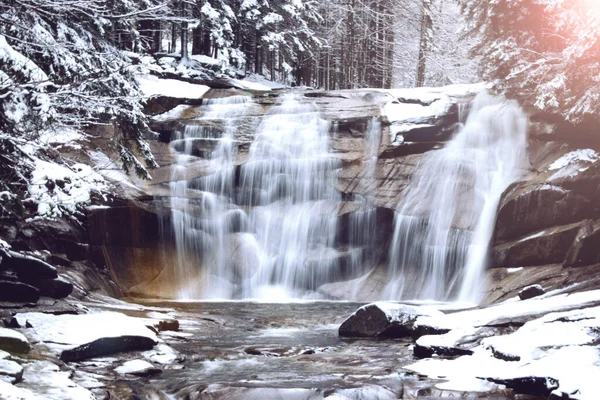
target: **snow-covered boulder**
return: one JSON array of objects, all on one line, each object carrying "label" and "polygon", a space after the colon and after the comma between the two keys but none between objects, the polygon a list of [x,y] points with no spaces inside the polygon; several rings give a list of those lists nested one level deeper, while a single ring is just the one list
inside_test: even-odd
[{"label": "snow-covered boulder", "polygon": [[152,364],[146,361],[137,359],[138,360],[131,360],[126,362],[122,365],[116,368],[115,372],[119,374],[126,374],[138,376],[145,376],[152,375],[163,371]]},{"label": "snow-covered boulder", "polygon": [[12,353],[28,353],[31,347],[29,343],[25,336],[18,332],[10,329],[4,328],[0,328],[0,349]]},{"label": "snow-covered boulder", "polygon": [[45,344],[51,352],[57,354],[64,362],[78,361],[127,351],[144,350],[152,349],[157,342],[156,334],[145,326],[143,321],[114,312],[102,312],[93,314],[77,315],[61,315],[57,316],[39,313],[31,313],[17,314],[17,318],[27,319],[34,328],[26,332],[32,341]]},{"label": "snow-covered boulder", "polygon": [[377,302],[360,308],[346,320],[342,324],[339,329],[339,335],[343,337],[381,337],[394,338],[410,336],[414,333],[414,325],[418,318],[423,316],[430,317],[444,315],[440,312],[422,307],[418,307],[395,303]]},{"label": "snow-covered boulder", "polygon": [[600,391],[600,381],[591,377],[600,376],[600,357],[597,346],[600,335],[600,290],[548,297],[537,297],[529,300],[508,302],[487,308],[470,310],[449,314],[428,322],[433,325],[450,329],[447,334],[436,336],[423,336],[417,340],[416,347],[433,349],[440,348],[467,350],[462,353],[447,354],[437,353],[449,356],[459,356],[453,359],[429,358],[417,362],[405,368],[430,377],[448,381],[440,385],[448,390],[471,391],[463,385],[467,381],[492,382],[504,385],[518,393],[548,397],[551,393],[558,398],[595,399]]}]

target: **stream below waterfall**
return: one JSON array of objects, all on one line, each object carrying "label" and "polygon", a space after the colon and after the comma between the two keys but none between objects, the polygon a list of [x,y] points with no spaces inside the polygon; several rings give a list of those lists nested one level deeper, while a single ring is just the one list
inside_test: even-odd
[{"label": "stream below waterfall", "polygon": [[[341,322],[363,304],[350,302],[296,302],[292,303],[228,302],[183,302],[139,300],[135,301],[160,310],[169,310],[168,316],[180,320],[180,332],[163,332],[160,337],[183,356],[179,362],[161,373],[148,378],[145,384],[139,384],[138,392],[154,399],[149,393],[157,390],[177,399],[265,400],[269,399],[314,400],[329,398],[376,400],[411,398],[427,399],[461,394],[434,388],[436,381],[418,376],[401,368],[414,362],[411,339],[384,340],[339,338],[337,330]],[[511,399],[511,395],[498,392],[496,399]]]}]

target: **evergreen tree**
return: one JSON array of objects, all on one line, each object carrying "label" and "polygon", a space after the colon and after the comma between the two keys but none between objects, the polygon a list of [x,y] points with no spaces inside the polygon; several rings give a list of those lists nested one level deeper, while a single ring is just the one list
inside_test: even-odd
[{"label": "evergreen tree", "polygon": [[595,119],[600,111],[600,21],[600,9],[595,1],[583,0],[572,1],[560,0],[501,0],[490,2],[474,2],[467,0],[460,0],[467,20],[471,21],[470,32],[481,35],[481,41],[474,48],[474,53],[482,56],[483,64],[482,72],[485,78],[496,83],[497,89],[519,98],[546,112],[562,115],[567,121],[576,124]]}]

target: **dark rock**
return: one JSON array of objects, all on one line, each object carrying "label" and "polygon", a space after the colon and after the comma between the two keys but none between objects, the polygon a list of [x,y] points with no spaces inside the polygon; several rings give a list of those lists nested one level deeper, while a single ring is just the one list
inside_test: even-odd
[{"label": "dark rock", "polygon": [[2,266],[3,269],[9,269],[15,271],[18,277],[32,277],[48,279],[53,279],[58,277],[58,275],[55,267],[37,258],[8,250],[7,253],[7,257],[3,257]]},{"label": "dark rock", "polygon": [[519,297],[521,300],[525,300],[539,296],[544,294],[545,292],[541,285],[533,285],[525,287],[523,290],[522,289],[519,293]]},{"label": "dark rock", "polygon": [[158,328],[158,331],[179,331],[179,321],[174,319],[170,320],[165,320],[159,321],[157,328]]},{"label": "dark rock", "polygon": [[245,348],[244,351],[246,354],[253,355],[261,355],[263,354],[262,351],[254,347],[247,347],[249,348]]},{"label": "dark rock", "polygon": [[520,356],[506,353],[499,351],[496,349],[492,347],[492,353],[493,357],[506,361],[512,362],[513,361],[520,361]]},{"label": "dark rock", "polygon": [[22,328],[18,321],[15,317],[10,317],[12,318],[3,318],[2,321],[5,327],[7,328],[11,328],[18,329]]},{"label": "dark rock", "polygon": [[516,393],[542,397],[547,398],[551,392],[559,387],[559,383],[556,379],[549,377],[520,377],[522,378],[505,379],[491,378],[487,378],[487,380],[495,383],[504,385],[509,388],[513,389]]},{"label": "dark rock", "polygon": [[24,283],[11,281],[0,281],[0,301],[4,301],[22,303],[26,303],[30,302],[34,303],[38,301],[40,296],[38,289],[34,287]]},{"label": "dark rock", "polygon": [[415,154],[421,154],[426,152],[440,147],[440,142],[430,142],[420,141],[422,142],[406,143],[402,143],[397,146],[388,146],[379,156],[380,159],[390,159],[402,157]]},{"label": "dark rock", "polygon": [[30,344],[24,336],[18,332],[8,329],[4,328],[0,328],[0,350],[6,351],[10,353],[28,353],[31,348]]},{"label": "dark rock", "polygon": [[416,307],[398,304],[385,304],[386,309],[382,309],[382,304],[375,303],[359,308],[356,312],[343,322],[339,329],[339,335],[343,337],[374,337],[397,338],[411,336],[413,332],[414,325],[418,317],[432,314],[423,312]]},{"label": "dark rock", "polygon": [[564,262],[567,254],[579,232],[581,227],[580,222],[568,225],[555,227],[520,239],[495,246],[493,250],[493,267],[517,267],[556,264],[560,264]]},{"label": "dark rock", "polygon": [[590,210],[590,200],[574,192],[555,185],[550,185],[544,182],[539,183],[535,182],[522,181],[511,186],[504,194],[498,210],[495,232],[496,243],[504,242],[552,227],[566,225],[585,219]]},{"label": "dark rock", "polygon": [[438,346],[425,346],[417,344],[414,345],[413,353],[416,358],[429,358],[434,355],[452,357],[467,355],[472,355],[473,351],[456,347]]},{"label": "dark rock", "polygon": [[564,265],[568,267],[579,267],[587,265],[600,264],[600,221],[586,221],[582,226],[570,249],[569,250]]},{"label": "dark rock", "polygon": [[113,337],[101,338],[94,341],[69,350],[64,350],[60,357],[61,360],[67,362],[80,361],[96,357],[105,356],[117,353],[131,351],[142,351],[152,349],[157,342],[148,337],[142,336],[120,336],[118,337]]},{"label": "dark rock", "polygon": [[67,297],[72,293],[73,289],[73,284],[61,277],[53,279],[41,279],[30,277],[23,279],[23,281],[39,289],[40,295],[50,297],[56,299],[61,299]]}]

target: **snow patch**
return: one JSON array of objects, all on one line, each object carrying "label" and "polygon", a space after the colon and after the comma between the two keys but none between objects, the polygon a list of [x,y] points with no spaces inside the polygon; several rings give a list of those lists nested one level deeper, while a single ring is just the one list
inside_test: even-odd
[{"label": "snow patch", "polygon": [[153,365],[148,362],[143,360],[137,359],[138,360],[133,360],[125,362],[124,364],[114,369],[119,374],[138,374],[157,369]]},{"label": "snow patch", "polygon": [[588,163],[594,163],[600,159],[600,155],[595,151],[589,148],[587,149],[581,149],[570,152],[564,155],[560,158],[548,166],[548,170],[552,171],[560,169],[572,164],[581,162]]},{"label": "snow patch", "polygon": [[78,204],[84,204],[89,202],[93,191],[101,193],[108,188],[105,180],[89,166],[84,164],[75,164],[68,167],[45,161],[36,158],[34,162],[35,168],[32,173],[28,190],[32,200],[38,204],[37,213],[42,216],[55,217],[61,216],[65,212],[74,213]]},{"label": "snow patch", "polygon": [[156,342],[158,340],[156,334],[146,327],[144,320],[126,316],[116,312],[103,312],[79,315],[62,315],[58,316],[34,312],[36,313],[25,313],[17,315],[28,320],[34,328],[26,331],[27,336],[33,341],[45,343],[52,352],[60,353],[64,350],[94,341],[101,338],[127,336],[141,336],[150,338]]},{"label": "snow patch", "polygon": [[190,83],[173,79],[165,79],[159,78],[153,75],[137,75],[136,79],[139,84],[143,94],[147,97],[162,96],[166,97],[192,99],[201,99],[210,88],[204,85]]}]

